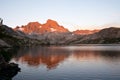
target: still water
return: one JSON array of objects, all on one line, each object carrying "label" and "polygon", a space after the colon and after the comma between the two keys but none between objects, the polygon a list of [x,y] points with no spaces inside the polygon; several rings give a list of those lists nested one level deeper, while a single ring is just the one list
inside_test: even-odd
[{"label": "still water", "polygon": [[21,73],[20,71],[14,78],[13,76],[13,80],[120,80],[120,47],[118,44],[117,46],[111,45],[89,45],[86,45],[82,46],[58,46],[40,47],[32,47],[22,48],[17,51],[17,55],[16,53],[12,58],[10,62],[14,62],[18,64],[21,69]]}]

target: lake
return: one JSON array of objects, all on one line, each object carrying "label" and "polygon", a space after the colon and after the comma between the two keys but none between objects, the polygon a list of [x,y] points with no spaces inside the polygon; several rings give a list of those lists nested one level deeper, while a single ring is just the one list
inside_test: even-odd
[{"label": "lake", "polygon": [[14,75],[13,80],[120,80],[120,46],[118,45],[78,45],[76,46],[54,46],[34,47],[30,47],[20,48],[17,52],[17,53],[13,55],[10,61],[10,62],[14,62],[18,64],[21,69],[21,73],[20,71],[15,77]]}]

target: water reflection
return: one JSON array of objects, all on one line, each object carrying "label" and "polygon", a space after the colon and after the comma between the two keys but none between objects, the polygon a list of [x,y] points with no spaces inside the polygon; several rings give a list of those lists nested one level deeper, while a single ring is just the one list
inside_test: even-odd
[{"label": "water reflection", "polygon": [[93,59],[93,60],[100,59],[106,59],[110,61],[116,60],[115,61],[119,59],[120,61],[120,51],[76,51],[73,53],[73,57],[79,60],[82,59],[90,60]]},{"label": "water reflection", "polygon": [[52,46],[50,47],[31,47],[27,48],[29,47],[19,49],[19,50],[15,56],[14,54],[13,60],[18,61],[16,62],[21,62],[21,63],[29,65],[29,66],[38,67],[41,65],[45,65],[48,69],[53,69],[58,68],[56,67],[60,65],[58,64],[63,64],[61,63],[69,59],[75,60],[74,59],[78,61],[84,60],[88,61],[92,60],[96,61],[97,60],[103,60],[109,62],[116,62],[120,61],[120,52],[118,48],[114,51],[113,49],[111,52],[111,45],[110,47],[110,51],[108,47],[106,50],[104,48],[100,49],[101,48],[96,49],[95,47],[93,48],[89,48],[89,50],[87,45],[86,47],[88,48],[85,48],[85,45],[83,50],[83,47],[76,47],[76,48],[72,46],[73,47],[56,47]]},{"label": "water reflection", "polygon": [[65,50],[54,49],[54,47],[31,47],[29,48],[22,48],[19,50],[17,55],[13,57],[15,58],[12,58],[16,61],[19,61],[23,63],[26,63],[30,66],[36,66],[36,67],[40,65],[47,65],[45,66],[49,69],[56,68],[59,64],[60,63],[66,59],[69,55],[69,53],[68,55],[69,51]]}]

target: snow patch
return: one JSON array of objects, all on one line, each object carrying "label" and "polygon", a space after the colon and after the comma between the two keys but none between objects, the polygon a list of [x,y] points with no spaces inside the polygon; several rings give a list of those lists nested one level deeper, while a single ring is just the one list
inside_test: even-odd
[{"label": "snow patch", "polygon": [[75,34],[70,34],[73,35]]},{"label": "snow patch", "polygon": [[39,26],[40,29],[42,26]]},{"label": "snow patch", "polygon": [[52,32],[56,31],[56,29],[52,28],[50,28]]},{"label": "snow patch", "polygon": [[19,28],[20,31],[23,31],[25,29],[23,28]]}]

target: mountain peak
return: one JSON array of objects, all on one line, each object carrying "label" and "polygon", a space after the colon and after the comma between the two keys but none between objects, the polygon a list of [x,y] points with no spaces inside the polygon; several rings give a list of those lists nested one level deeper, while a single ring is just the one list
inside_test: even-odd
[{"label": "mountain peak", "polygon": [[42,25],[40,23],[36,21],[37,22],[30,22],[26,25],[32,25],[33,24],[38,25]]},{"label": "mountain peak", "polygon": [[64,27],[59,25],[56,21],[50,19],[49,18],[45,24],[41,24],[38,22],[30,22],[26,25],[24,26],[15,28],[14,30],[20,30],[28,34],[31,33],[29,34],[34,33],[39,33],[52,32],[68,32],[69,30],[65,28]]},{"label": "mountain peak", "polygon": [[46,24],[51,25],[57,25],[58,26],[59,25],[56,21],[49,19],[48,19],[46,23]]},{"label": "mountain peak", "polygon": [[50,22],[57,22],[55,20],[49,19],[48,18],[47,23]]}]

